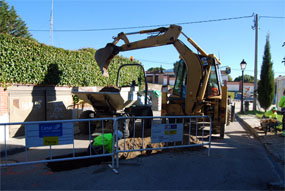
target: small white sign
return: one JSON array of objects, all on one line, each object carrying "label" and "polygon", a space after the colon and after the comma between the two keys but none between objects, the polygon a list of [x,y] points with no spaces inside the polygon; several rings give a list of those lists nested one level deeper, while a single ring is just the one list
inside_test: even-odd
[{"label": "small white sign", "polygon": [[25,125],[26,148],[27,147],[34,147],[52,145],[54,145],[73,144],[74,138],[74,136],[73,123],[62,123],[58,122],[60,123],[45,123],[35,124]]},{"label": "small white sign", "polygon": [[155,143],[170,142],[177,142],[182,141],[183,137],[183,124],[153,124],[151,130],[151,143]]}]

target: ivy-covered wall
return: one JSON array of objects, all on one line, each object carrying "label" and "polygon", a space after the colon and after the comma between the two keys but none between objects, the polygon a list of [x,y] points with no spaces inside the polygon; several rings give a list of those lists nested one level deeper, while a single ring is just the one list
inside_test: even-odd
[{"label": "ivy-covered wall", "polygon": [[[129,59],[119,56],[115,57],[110,64],[108,69],[109,73],[109,78],[103,77],[94,57],[96,50],[88,48],[75,51],[66,50],[58,48],[22,38],[18,38],[4,34],[0,34],[0,86],[7,86],[7,84],[23,84],[46,85],[75,86],[104,86],[116,83],[117,71],[120,65],[130,63]],[[122,71],[121,75],[124,79],[120,79],[120,85],[129,82],[133,79],[137,79],[138,75],[142,75],[141,70],[137,67],[128,67]]]}]

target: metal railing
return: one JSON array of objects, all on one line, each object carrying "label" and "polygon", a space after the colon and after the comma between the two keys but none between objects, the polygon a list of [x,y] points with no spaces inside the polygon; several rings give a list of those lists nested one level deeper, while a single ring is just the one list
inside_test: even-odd
[{"label": "metal railing", "polygon": [[[55,162],[72,160],[105,157],[112,156],[112,164],[109,166],[114,170],[114,164],[115,136],[113,136],[113,152],[107,154],[105,151],[104,137],[105,131],[104,132],[106,121],[111,121],[114,125],[115,118],[95,118],[93,119],[86,119],[66,120],[44,121],[25,122],[9,123],[0,123],[0,128],[4,128],[4,152],[3,157],[1,153],[1,160],[0,167],[14,166],[27,164],[31,164],[51,162]],[[73,125],[77,123],[83,123],[81,122],[89,124],[85,127],[88,128],[88,144],[84,150],[87,151],[88,146],[92,143],[92,136],[91,131],[92,123],[97,122],[101,122],[101,128],[96,128],[97,132],[100,131],[103,136],[103,152],[100,154],[96,154],[92,153],[90,146],[88,155],[84,156],[76,156],[76,149],[81,149],[76,147],[74,139],[74,130]],[[20,125],[25,128],[25,143],[24,145],[25,159],[22,161],[16,160],[8,156],[7,141],[6,132],[8,127],[12,126],[15,125]],[[67,151],[64,153],[69,154],[73,155],[65,158],[60,158],[54,157],[54,151],[67,145],[72,145],[71,152]],[[40,134],[46,134],[46,137],[63,137],[67,135],[69,140],[66,143],[66,140],[60,140],[55,141],[56,146],[48,143],[45,145],[40,143],[45,141],[44,136]],[[48,131],[49,124],[61,124],[61,130],[56,132],[53,128],[51,132]],[[39,155],[36,160],[29,160],[28,154],[33,151],[32,155]],[[48,148],[49,152],[48,157],[46,152],[42,155],[35,152],[37,151],[43,153],[44,148]],[[40,130],[42,124],[42,130],[40,133]],[[69,124],[68,127],[64,124]],[[66,133],[67,129],[70,132]],[[60,136],[56,135],[59,132]]]},{"label": "metal railing", "polygon": [[[127,117],[105,118],[80,119],[70,120],[42,121],[10,123],[0,123],[0,128],[4,128],[4,152],[2,151],[0,167],[14,166],[19,165],[64,161],[82,159],[105,157],[111,157],[112,159],[110,166],[116,174],[119,167],[119,153],[127,153],[139,151],[148,151],[170,149],[176,149],[190,147],[208,146],[208,155],[210,155],[211,142],[212,124],[211,118],[207,116],[160,116],[156,117],[148,116],[142,116],[138,117]],[[20,158],[24,160],[14,160],[12,156],[8,155],[7,141],[6,132],[8,128],[14,125],[20,125],[25,128],[25,143],[24,147],[25,157]],[[77,144],[78,140],[74,138],[74,126],[80,123],[84,123],[88,129],[87,141],[84,150],[87,154],[84,156],[77,156],[76,149],[80,149]],[[91,145],[93,139],[98,135],[102,135],[102,152],[93,154]],[[107,153],[104,141],[104,134],[112,132],[112,151]],[[68,149],[66,157],[62,158],[58,158],[58,154],[62,154],[62,148],[66,148],[69,144],[72,148]],[[126,146],[126,141],[132,142],[132,146],[128,148]],[[112,130],[106,131],[108,122]],[[146,138],[152,141],[147,143]],[[94,129],[96,134],[91,134]],[[139,148],[134,145],[140,145]],[[39,157],[30,157],[36,155]],[[154,147],[155,144],[160,146]],[[142,141],[137,143],[138,140]],[[135,139],[139,137],[140,139]]]},{"label": "metal railing", "polygon": [[[156,117],[143,116],[139,117],[118,117],[114,126],[115,132],[117,132],[119,120],[130,120],[129,128],[130,132],[130,137],[123,137],[120,141],[116,135],[116,168],[119,169],[119,153],[134,152],[141,151],[148,151],[168,149],[175,149],[191,147],[208,146],[208,157],[210,154],[211,143],[212,127],[212,122],[210,117],[206,116],[160,116]],[[147,120],[151,120],[152,125],[151,128],[151,135],[146,135],[145,130],[149,127],[144,123],[148,123]],[[154,134],[157,129],[155,128],[160,128],[156,134],[161,138],[159,142],[152,143],[155,136]],[[151,143],[144,147],[144,142],[145,136],[151,136]],[[138,148],[138,144],[135,139],[139,133],[141,139],[140,148]],[[126,148],[126,140],[132,143],[132,148]],[[171,128],[174,124],[174,133],[169,133],[169,126],[171,132]],[[159,147],[152,147],[152,145],[159,143],[163,143],[163,145],[159,144]],[[205,128],[208,127],[208,135],[205,134]],[[177,136],[176,139],[171,140],[171,136]],[[119,147],[119,142],[123,143],[123,146]],[[140,123],[136,123],[137,119],[141,121]],[[184,140],[185,137],[189,137],[187,141]],[[194,142],[191,142],[191,138],[194,138]]]}]

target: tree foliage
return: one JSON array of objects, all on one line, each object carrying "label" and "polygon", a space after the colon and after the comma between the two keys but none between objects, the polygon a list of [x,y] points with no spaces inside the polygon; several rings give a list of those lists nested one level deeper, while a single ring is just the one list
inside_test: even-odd
[{"label": "tree foliage", "polygon": [[31,38],[31,34],[29,33],[28,28],[25,23],[17,14],[13,5],[9,10],[9,6],[8,3],[4,0],[0,0],[0,33],[10,34],[16,37],[20,37]]},{"label": "tree foliage", "polygon": [[[254,83],[254,76],[249,75],[245,74],[244,77],[244,82],[247,83]],[[243,81],[242,80],[242,76],[239,76],[235,78],[234,81],[235,82]]]},{"label": "tree foliage", "polygon": [[257,88],[258,96],[258,100],[261,106],[265,111],[270,107],[273,102],[275,90],[274,75],[273,68],[272,70],[273,64],[271,60],[270,46],[269,39],[269,35],[267,35],[264,53],[263,60],[261,68],[260,80],[258,83],[258,90]]},{"label": "tree foliage", "polygon": [[176,61],[173,65],[174,73],[176,74],[178,69],[179,63],[179,61]]},{"label": "tree foliage", "polygon": [[162,70],[166,70],[161,66],[159,67],[152,67],[147,70],[149,72],[155,72],[160,73],[158,72],[162,73],[164,71]]}]

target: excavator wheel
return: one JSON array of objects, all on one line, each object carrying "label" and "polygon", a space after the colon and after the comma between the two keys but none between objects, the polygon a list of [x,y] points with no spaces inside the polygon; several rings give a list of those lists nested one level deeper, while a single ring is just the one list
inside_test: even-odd
[{"label": "excavator wheel", "polygon": [[[133,108],[131,114],[133,116],[153,116],[153,114],[152,110],[150,106],[137,106]],[[151,128],[152,122],[152,118],[148,118],[150,119],[143,119],[144,127],[145,129],[150,128]]]},{"label": "excavator wheel", "polygon": [[230,125],[231,113],[231,106],[228,106],[227,110],[226,119],[226,125],[229,126]]},{"label": "excavator wheel", "polygon": [[[145,110],[142,111],[142,116],[153,116],[153,111],[152,113],[151,107],[146,107]],[[144,121],[144,128],[146,128],[144,129],[151,128],[152,122],[153,119],[151,117],[150,119],[146,119],[142,120]]]},{"label": "excavator wheel", "polygon": [[[118,122],[118,126],[119,130],[123,133],[124,138],[128,138],[130,135],[129,124],[130,126],[130,119],[120,119]],[[126,116],[125,114],[124,116]]]},{"label": "excavator wheel", "polygon": [[[81,134],[88,135],[89,133],[89,122],[87,121],[83,121],[85,122],[79,122],[79,130]],[[92,113],[93,114],[95,115],[95,112],[90,110],[88,110],[83,112],[82,112],[79,118],[80,119],[87,119],[91,118]]]},{"label": "excavator wheel", "polygon": [[222,138],[224,138],[225,128],[226,124],[222,125],[220,127],[220,138],[224,139]]}]

